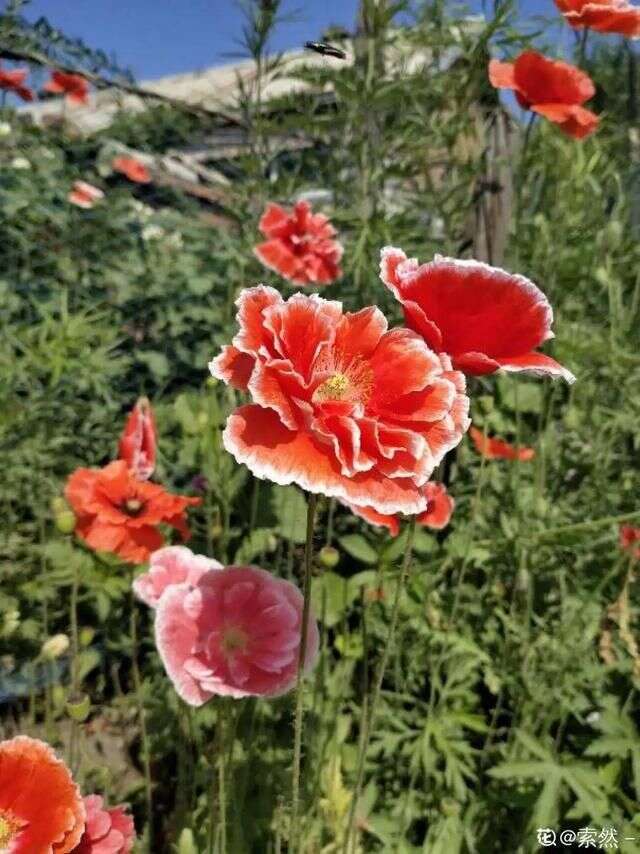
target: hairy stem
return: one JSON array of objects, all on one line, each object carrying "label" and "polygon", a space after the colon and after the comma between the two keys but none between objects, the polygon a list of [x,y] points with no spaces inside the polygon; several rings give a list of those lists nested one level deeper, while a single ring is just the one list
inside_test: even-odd
[{"label": "hairy stem", "polygon": [[131,655],[132,675],[141,737],[142,757],[144,771],[145,789],[145,796],[148,827],[148,836],[150,848],[153,844],[153,801],[149,746],[141,678],[138,661],[137,610],[137,605],[133,588],[133,566],[131,572],[130,627]]}]

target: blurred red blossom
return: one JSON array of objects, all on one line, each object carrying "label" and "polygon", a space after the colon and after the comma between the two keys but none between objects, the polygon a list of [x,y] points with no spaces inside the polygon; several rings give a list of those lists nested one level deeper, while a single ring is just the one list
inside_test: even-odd
[{"label": "blurred red blossom", "polygon": [[406,324],[422,336],[430,348],[438,352],[443,351],[451,357],[454,368],[472,375],[490,374],[499,371],[525,371],[562,377],[569,382],[575,381],[573,375],[550,357],[534,350],[552,336],[553,311],[545,295],[535,284],[523,276],[510,273],[478,261],[453,259],[436,255],[432,262],[420,265],[416,259],[409,259],[401,249],[386,246],[381,253],[380,277],[403,307]]},{"label": "blurred red blossom", "polygon": [[119,458],[125,460],[132,475],[140,481],[149,479],[153,473],[155,467],[157,438],[154,413],[148,398],[140,397],[129,415],[119,442],[118,452]]},{"label": "blurred red blossom", "polygon": [[27,69],[17,69],[7,70],[0,67],[0,89],[14,93],[23,100],[29,102],[34,100],[34,96],[32,90],[24,84],[29,72]]},{"label": "blurred red blossom", "polygon": [[501,459],[525,461],[531,461],[535,456],[535,449],[526,447],[516,447],[498,438],[488,438],[482,431],[472,425],[469,430],[469,434],[477,451],[483,456],[488,459]]},{"label": "blurred red blossom", "polygon": [[113,160],[112,166],[114,170],[124,175],[132,182],[145,184],[151,182],[151,175],[147,167],[139,160],[133,157],[123,156],[119,156]]},{"label": "blurred red blossom", "polygon": [[[416,517],[418,524],[436,530],[442,529],[448,525],[455,506],[455,501],[448,493],[445,484],[431,481],[424,486],[422,491],[428,502],[427,509]],[[354,513],[373,525],[387,528],[392,537],[398,536],[400,529],[400,518],[398,514],[382,514],[369,507],[360,507],[350,504],[348,506]]]},{"label": "blurred red blossom", "polygon": [[640,37],[640,7],[636,7],[624,0],[559,0],[555,0],[556,5],[569,25],[576,29],[581,28],[589,28],[599,32],[620,34],[627,37],[636,38]]},{"label": "blurred red blossom", "polygon": [[68,201],[77,206],[86,209],[91,209],[95,203],[104,198],[104,192],[98,188],[84,181],[75,181],[71,190],[68,195]]},{"label": "blurred red blossom", "polygon": [[269,239],[255,247],[254,251],[258,259],[267,267],[275,271],[285,279],[298,285],[328,285],[343,275],[339,265],[343,252],[341,244],[334,239],[337,233],[324,214],[313,214],[308,201],[298,201],[290,214],[274,202],[268,205],[259,222],[259,230]]},{"label": "blurred red blossom", "polygon": [[65,496],[77,516],[75,533],[94,550],[114,553],[127,562],[144,563],[153,552],[165,543],[157,526],[164,524],[174,527],[185,541],[190,536],[185,513],[187,507],[200,504],[201,499],[170,494],[158,485],[136,479],[129,471],[125,460],[117,460],[100,469],[79,468],[69,477],[65,489]]},{"label": "blurred red blossom", "polygon": [[432,352],[419,335],[402,327],[388,331],[385,317],[375,306],[344,314],[341,303],[295,293],[287,302],[275,289],[260,286],[243,291],[237,301],[239,333],[209,365],[214,376],[233,386],[249,392],[254,403],[240,407],[229,418],[223,435],[224,447],[257,476],[283,485],[295,483],[312,492],[320,493],[384,513],[422,513],[429,504],[422,491],[432,472],[448,451],[457,446],[469,425],[464,375],[453,370],[448,356]]},{"label": "blurred red blossom", "polygon": [[88,104],[89,98],[89,85],[86,79],[81,75],[54,70],[51,74],[51,78],[44,86],[44,91],[54,94],[63,94],[70,103],[82,105]]},{"label": "blurred red blossom", "polygon": [[619,540],[621,549],[629,552],[634,559],[640,559],[640,527],[635,527],[628,524],[621,524],[619,531]]},{"label": "blurred red blossom", "polygon": [[[296,681],[301,636],[303,596],[295,585],[256,567],[232,566],[219,570],[208,570],[193,584],[172,585],[166,588],[157,604],[155,626],[156,644],[168,675],[180,697],[189,705],[199,706],[216,695],[238,698],[249,696],[277,696],[291,689]],[[310,613],[305,654],[305,672],[312,668],[318,655],[319,633],[315,618]]]},{"label": "blurred red blossom", "polygon": [[135,829],[133,819],[127,812],[127,807],[122,805],[109,809],[104,809],[102,796],[90,795],[83,798],[86,810],[86,824],[85,831],[77,847],[73,849],[72,854],[128,854],[132,851],[135,840]]},{"label": "blurred red blossom", "polygon": [[10,740],[0,742],[0,851],[12,854],[67,854],[74,851],[83,833],[85,825],[85,805],[67,767],[47,743],[25,736],[18,736]]},{"label": "blurred red blossom", "polygon": [[599,116],[581,106],[595,95],[595,87],[590,77],[580,69],[565,62],[552,60],[534,51],[525,51],[512,63],[492,59],[489,64],[489,80],[494,87],[513,90],[520,105],[556,123],[564,133],[575,138],[583,138],[595,131],[599,121]]}]

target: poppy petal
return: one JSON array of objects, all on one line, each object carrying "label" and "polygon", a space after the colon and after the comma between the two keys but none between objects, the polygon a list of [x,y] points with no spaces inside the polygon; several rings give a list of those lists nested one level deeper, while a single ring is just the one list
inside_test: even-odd
[{"label": "poppy petal", "polygon": [[546,374],[556,377],[561,377],[567,382],[571,384],[576,380],[575,376],[569,371],[549,356],[536,352],[531,352],[525,355],[502,360],[497,360],[501,369],[510,372],[518,372],[525,371],[543,375]]}]

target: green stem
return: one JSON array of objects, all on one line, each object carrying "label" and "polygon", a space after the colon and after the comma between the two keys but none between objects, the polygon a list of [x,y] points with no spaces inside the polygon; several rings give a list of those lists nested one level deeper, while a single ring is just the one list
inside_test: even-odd
[{"label": "green stem", "polygon": [[[80,686],[79,671],[79,639],[77,614],[79,585],[79,562],[73,559],[73,573],[70,604],[71,659],[71,694],[70,701],[76,703],[80,700],[79,693]],[[77,771],[78,734],[79,722],[72,716],[69,749],[69,764],[73,774]]]},{"label": "green stem", "polygon": [[132,675],[134,686],[137,711],[141,737],[142,756],[144,772],[146,809],[147,813],[149,847],[153,844],[153,802],[149,744],[147,729],[141,678],[138,661],[137,609],[137,605],[133,588],[134,572],[131,566],[131,572],[130,630]]},{"label": "green stem", "polygon": [[391,615],[386,641],[376,675],[368,713],[364,723],[364,731],[361,737],[357,765],[356,783],[351,802],[347,828],[343,849],[343,854],[349,854],[351,839],[355,828],[357,807],[361,794],[364,777],[365,761],[383,682],[391,651],[398,619],[401,599],[405,585],[410,573],[413,544],[416,526],[416,516],[409,522],[406,549],[400,574],[396,586]]},{"label": "green stem", "polygon": [[291,850],[292,854],[298,849],[300,832],[300,778],[303,722],[304,700],[304,685],[303,681],[310,613],[313,535],[317,498],[316,494],[310,493],[308,498],[306,544],[305,550],[302,624],[296,683],[296,703],[294,723],[294,750],[292,784],[291,837]]}]

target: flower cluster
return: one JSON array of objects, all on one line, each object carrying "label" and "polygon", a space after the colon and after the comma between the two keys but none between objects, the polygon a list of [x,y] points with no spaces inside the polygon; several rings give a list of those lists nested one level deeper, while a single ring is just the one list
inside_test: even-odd
[{"label": "flower cluster", "polygon": [[135,840],[135,827],[125,805],[104,810],[102,798],[94,794],[83,798],[66,765],[56,755],[47,743],[25,736],[20,736],[0,743],[0,850],[17,854],[130,854]]}]

